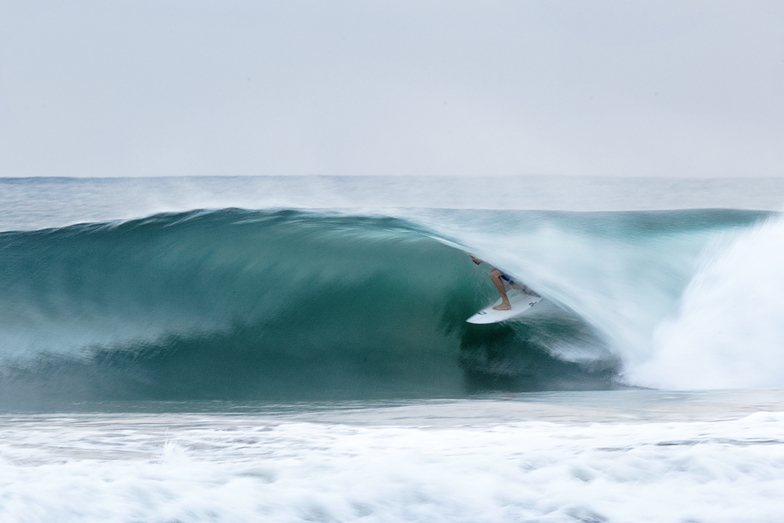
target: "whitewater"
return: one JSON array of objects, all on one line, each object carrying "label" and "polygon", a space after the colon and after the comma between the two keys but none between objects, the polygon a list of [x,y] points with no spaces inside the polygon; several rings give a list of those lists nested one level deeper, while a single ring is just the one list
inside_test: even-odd
[{"label": "whitewater", "polygon": [[[779,521],[784,475],[784,272],[783,180],[775,179],[558,178],[216,177],[212,178],[0,179],[0,519],[4,521],[662,521]],[[546,300],[518,321],[486,326],[469,325],[464,320],[498,296],[487,273],[493,265],[542,293]],[[476,268],[468,253],[488,262]]]}]

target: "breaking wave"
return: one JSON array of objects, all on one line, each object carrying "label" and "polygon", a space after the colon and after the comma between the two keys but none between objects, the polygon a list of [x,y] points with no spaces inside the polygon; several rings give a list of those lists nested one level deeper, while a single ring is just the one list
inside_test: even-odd
[{"label": "breaking wave", "polygon": [[[0,401],[6,405],[56,401],[221,399],[238,400],[311,400],[321,398],[450,397],[486,390],[596,389],[639,384],[657,386],[656,378],[639,370],[657,356],[654,333],[673,318],[684,292],[705,264],[699,261],[726,248],[771,215],[747,211],[693,211],[598,213],[510,211],[422,211],[403,218],[294,211],[256,211],[225,209],[156,215],[133,221],[76,225],[58,229],[0,233]],[[495,291],[485,271],[470,262],[468,250],[524,280],[546,297],[544,305],[520,321],[488,326],[467,325],[466,318],[495,299]]]}]

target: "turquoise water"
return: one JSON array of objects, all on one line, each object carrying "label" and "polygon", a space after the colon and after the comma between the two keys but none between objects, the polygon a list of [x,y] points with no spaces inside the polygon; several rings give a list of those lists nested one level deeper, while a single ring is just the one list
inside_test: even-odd
[{"label": "turquoise water", "polygon": [[[133,221],[76,225],[57,229],[0,233],[0,275],[4,381],[1,388],[4,404],[107,400],[290,400],[458,397],[479,391],[606,389],[637,384],[624,379],[625,365],[646,346],[640,341],[676,302],[696,270],[695,259],[715,238],[753,228],[773,215],[757,211],[708,210],[598,213],[523,211],[431,211],[431,223],[450,224],[448,237],[428,226],[399,218],[296,211],[255,211],[230,209],[156,215]],[[469,325],[464,320],[496,296],[486,270],[476,267],[465,253],[475,235],[521,245],[540,256],[556,256],[565,247],[614,254],[597,275],[590,259],[549,264],[564,273],[544,278],[537,273],[534,255],[508,269],[548,297],[548,304],[520,321],[488,326]],[[607,287],[607,266],[620,273],[612,284],[629,304],[645,299],[645,308],[637,310],[636,329],[624,340],[624,325],[611,324],[613,316],[601,316],[564,296],[571,278],[579,277],[585,295]],[[488,260],[488,248],[477,242],[478,252]]]},{"label": "turquoise water", "polygon": [[[337,178],[0,180],[0,519],[11,521],[619,521],[778,521],[784,477],[783,406],[784,281],[780,269],[784,252],[784,228],[776,201],[784,201],[784,186],[777,180],[501,179],[469,179]],[[465,319],[497,298],[488,274],[491,266],[502,268],[545,296],[542,306],[514,322],[488,326],[467,325]],[[467,252],[489,262],[475,267]]]}]

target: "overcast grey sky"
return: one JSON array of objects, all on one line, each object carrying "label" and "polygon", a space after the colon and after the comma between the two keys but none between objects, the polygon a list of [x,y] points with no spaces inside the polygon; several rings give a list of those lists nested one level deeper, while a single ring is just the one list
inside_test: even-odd
[{"label": "overcast grey sky", "polygon": [[784,1],[617,0],[451,1],[254,1],[144,0],[0,1],[0,176],[147,176],[170,175],[401,174],[511,175],[540,174],[661,176],[784,176]]}]

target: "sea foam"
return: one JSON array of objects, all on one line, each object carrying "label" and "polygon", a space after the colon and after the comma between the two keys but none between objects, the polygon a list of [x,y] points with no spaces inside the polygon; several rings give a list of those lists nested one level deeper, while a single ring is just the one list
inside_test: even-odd
[{"label": "sea foam", "polygon": [[[784,415],[770,411],[732,420],[620,421],[597,423],[540,421],[476,423],[466,418],[464,424],[443,427],[394,423],[394,408],[386,422],[372,422],[370,414],[357,424],[315,422],[264,415],[155,414],[27,416],[1,418],[0,519],[7,521],[190,521],[473,522],[522,521],[557,522],[592,521],[670,522],[675,521],[748,522],[775,521],[780,515],[780,494],[784,484]],[[488,406],[480,403],[462,405],[463,413]],[[427,418],[437,420],[437,408]]]},{"label": "sea foam", "polygon": [[745,232],[723,247],[710,249],[682,297],[678,311],[674,318],[664,321],[655,333],[650,360],[628,370],[628,378],[633,383],[661,388],[682,389],[709,389],[754,387],[777,388],[784,387],[784,280],[784,219],[775,217]]}]

